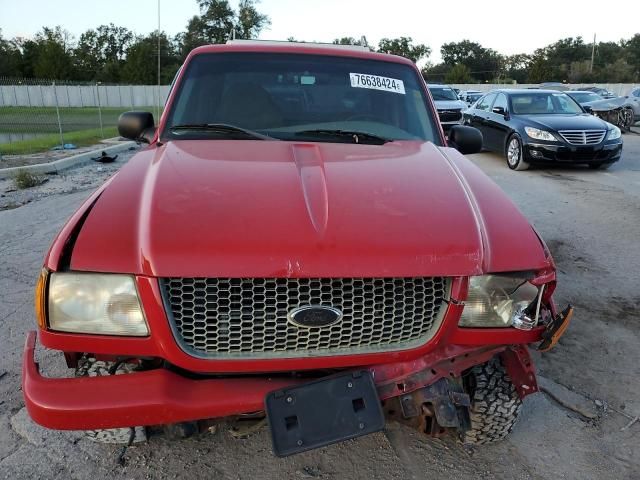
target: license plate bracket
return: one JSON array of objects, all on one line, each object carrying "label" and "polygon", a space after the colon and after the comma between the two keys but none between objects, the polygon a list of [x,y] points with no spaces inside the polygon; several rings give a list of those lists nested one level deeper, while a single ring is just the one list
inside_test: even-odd
[{"label": "license plate bracket", "polygon": [[270,427],[274,454],[283,457],[379,431],[384,428],[384,417],[374,381],[369,371],[352,371],[299,385],[271,392],[265,397],[265,408]]}]

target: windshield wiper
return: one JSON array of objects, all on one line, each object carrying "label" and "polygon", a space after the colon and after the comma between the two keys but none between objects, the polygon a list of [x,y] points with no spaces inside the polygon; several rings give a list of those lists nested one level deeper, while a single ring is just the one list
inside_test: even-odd
[{"label": "windshield wiper", "polygon": [[233,125],[221,123],[205,123],[203,124],[185,124],[175,125],[170,127],[170,131],[180,130],[207,131],[224,134],[240,134],[245,136],[250,139],[267,140],[277,140],[277,139],[261,133]]},{"label": "windshield wiper", "polygon": [[357,144],[362,143],[383,144],[392,141],[392,140],[373,134],[367,132],[335,129],[314,129],[312,130],[304,130],[295,132],[296,136],[314,137],[318,136],[325,137],[331,137],[343,139],[351,139],[353,143]]}]

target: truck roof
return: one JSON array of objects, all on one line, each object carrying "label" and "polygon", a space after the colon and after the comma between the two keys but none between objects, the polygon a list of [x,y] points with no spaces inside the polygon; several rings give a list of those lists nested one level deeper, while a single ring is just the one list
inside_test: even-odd
[{"label": "truck roof", "polygon": [[239,52],[250,52],[257,53],[261,52],[284,53],[292,53],[352,57],[399,63],[415,66],[411,60],[395,55],[383,53],[373,52],[367,47],[352,45],[338,45],[334,44],[279,41],[245,40],[232,40],[224,44],[206,45],[196,48],[189,54],[189,58],[195,55],[206,53]]}]

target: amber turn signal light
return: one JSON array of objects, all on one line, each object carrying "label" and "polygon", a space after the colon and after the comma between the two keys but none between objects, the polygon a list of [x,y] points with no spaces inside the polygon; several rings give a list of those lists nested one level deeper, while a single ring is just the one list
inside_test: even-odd
[{"label": "amber turn signal light", "polygon": [[47,329],[46,310],[46,289],[48,277],[48,271],[44,268],[40,274],[36,285],[35,294],[35,305],[36,321],[39,328],[43,329]]}]

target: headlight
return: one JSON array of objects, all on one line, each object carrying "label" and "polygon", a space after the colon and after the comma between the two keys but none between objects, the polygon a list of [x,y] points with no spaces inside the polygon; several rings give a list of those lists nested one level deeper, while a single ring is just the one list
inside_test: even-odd
[{"label": "headlight", "polygon": [[508,327],[512,326],[520,329],[529,330],[536,325],[539,306],[539,290],[525,279],[508,276],[492,275],[470,277],[469,292],[459,324],[462,327]]},{"label": "headlight", "polygon": [[525,127],[525,131],[529,137],[537,140],[552,141],[558,141],[550,132],[531,127]]},{"label": "headlight", "polygon": [[48,303],[49,327],[54,330],[68,332],[113,335],[142,336],[148,335],[149,331],[140,304],[133,277],[128,275],[114,274],[70,273],[52,273],[49,280]]},{"label": "headlight", "polygon": [[621,136],[621,129],[616,126],[612,126],[612,128],[607,135],[607,140],[612,140],[619,139]]}]

